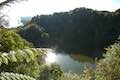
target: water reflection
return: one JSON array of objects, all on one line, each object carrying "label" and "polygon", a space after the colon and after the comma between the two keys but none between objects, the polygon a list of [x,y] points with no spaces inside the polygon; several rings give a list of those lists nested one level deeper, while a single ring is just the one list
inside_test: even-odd
[{"label": "water reflection", "polygon": [[82,62],[74,60],[70,55],[64,54],[57,54],[57,62],[62,68],[65,72],[69,72],[70,71],[76,73],[81,73],[87,65],[87,67],[95,67],[95,65],[93,63],[89,62],[87,62],[83,61],[85,62],[80,61]]},{"label": "water reflection", "polygon": [[45,62],[48,64],[50,64],[56,62],[56,58],[57,60],[56,55],[54,52],[50,51],[50,53],[49,51],[45,58]]},{"label": "water reflection", "polygon": [[66,72],[69,72],[70,71],[74,73],[81,73],[87,65],[87,67],[90,67],[95,68],[94,60],[89,57],[78,54],[74,54],[70,55],[71,54],[66,54],[55,52],[49,52],[46,58],[47,59],[45,59],[48,64],[54,63],[54,62],[60,65],[62,69]]}]

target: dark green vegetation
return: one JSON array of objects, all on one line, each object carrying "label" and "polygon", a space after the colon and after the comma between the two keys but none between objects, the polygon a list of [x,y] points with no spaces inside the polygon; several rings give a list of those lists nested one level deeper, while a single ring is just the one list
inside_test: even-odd
[{"label": "dark green vegetation", "polygon": [[28,42],[19,35],[13,31],[12,30],[8,30],[4,28],[2,30],[0,27],[0,52],[8,52],[14,50],[20,49],[24,49],[29,47],[33,45],[32,44]]},{"label": "dark green vegetation", "polygon": [[85,56],[79,53],[74,53],[70,55],[72,59],[76,60],[74,61],[82,62],[85,63],[83,62],[94,63],[94,59],[88,56]]},{"label": "dark green vegetation", "polygon": [[[118,41],[106,49],[107,50],[105,54],[104,53],[104,58],[100,59],[101,60],[96,60],[96,68],[94,69],[89,68],[85,68],[85,69],[82,74],[65,73],[61,70],[60,66],[56,65],[58,64],[53,64],[49,65],[45,64],[43,59],[42,56],[44,56],[47,52],[50,49],[42,49],[32,48],[22,49],[18,49],[14,51],[10,51],[7,53],[2,51],[0,54],[0,79],[3,80],[119,80],[120,78],[120,45],[120,41]],[[15,31],[14,34],[16,34]],[[8,32],[9,34],[9,29]]]},{"label": "dark green vegetation", "polygon": [[[16,33],[14,31],[3,28],[1,29],[0,30],[0,34],[2,38],[0,39],[2,39],[0,44],[5,48],[2,49],[1,47],[0,56],[0,80],[31,80],[35,80],[35,78],[38,80],[48,80],[52,79],[59,80],[60,77],[63,76],[63,73],[60,67],[56,64],[49,65],[45,64],[45,63],[42,57],[46,55],[47,51],[51,50],[50,49],[44,48],[31,48],[31,44],[22,38]],[[6,42],[8,44],[5,44]],[[50,74],[49,75],[49,76],[46,75]],[[21,47],[16,47],[19,46]],[[2,44],[3,42],[4,44]],[[32,78],[33,76],[34,78]]]},{"label": "dark green vegetation", "polygon": [[64,77],[62,77],[62,80],[119,80],[120,78],[120,67],[119,69],[120,65],[120,41],[115,43],[114,44],[107,48],[107,52],[104,54],[104,58],[97,61],[96,62],[96,69],[92,70],[94,69],[86,68],[83,73],[79,75],[77,74],[70,73],[66,73],[65,72]]},{"label": "dark green vegetation", "polygon": [[[35,44],[33,45],[36,47],[47,47],[48,43],[49,34],[46,32],[44,28],[39,26],[36,24],[30,24],[26,25],[26,27],[20,29],[20,31],[18,27],[17,32],[18,30],[21,35],[22,37],[22,35],[29,41]],[[39,46],[40,45],[42,46]]]},{"label": "dark green vegetation", "polygon": [[[107,12],[103,11],[103,12],[91,10],[89,9],[82,8],[80,9],[76,9],[72,11],[63,13],[56,13],[52,15],[37,16],[33,18],[31,22],[30,23],[25,25],[22,29],[17,28],[18,33],[19,33],[24,37],[28,40],[32,42],[35,40],[34,44],[36,45],[34,46],[41,47],[57,47],[64,50],[71,50],[84,52],[88,55],[95,56],[99,56],[102,49],[108,45],[114,42],[115,38],[116,39],[120,32],[119,25],[120,26],[119,20],[120,16],[120,10],[118,10],[114,12]],[[120,80],[120,42],[119,40],[112,45],[110,47],[106,48],[106,52],[103,56],[105,57],[99,60],[96,60],[96,67],[95,69],[87,68],[81,74],[65,73],[61,70],[60,66],[53,64],[49,65],[45,64],[44,60],[43,60],[42,56],[45,56],[47,52],[50,49],[39,48],[41,49],[35,48],[31,48],[31,47],[30,43],[25,40],[18,34],[12,30],[4,29],[0,29],[0,80]],[[2,3],[2,5],[0,2],[0,7],[10,3],[10,2],[14,2],[15,0],[7,0]],[[40,41],[38,45],[37,44],[38,42],[35,44],[36,40]],[[1,21],[4,22],[1,18],[0,16],[0,22]],[[30,36],[28,37],[26,38],[26,36]],[[36,37],[34,36],[37,35]],[[0,23],[1,26],[1,22]]]},{"label": "dark green vegetation", "polygon": [[[98,11],[90,9],[84,8],[78,8],[68,12],[55,13],[52,15],[45,15],[37,16],[33,17],[31,21],[20,29],[18,33],[23,37],[34,44],[35,44],[36,47],[49,47],[56,48],[67,51],[74,51],[72,52],[78,51],[83,54],[86,55],[90,56],[95,57],[95,56],[100,57],[102,56],[103,49],[109,45],[113,43],[120,33],[120,10],[116,10],[115,12],[102,11]],[[42,38],[41,33],[44,32],[45,32],[44,36],[46,37],[44,38]],[[33,26],[33,25],[30,24],[34,24],[34,26],[35,27],[27,27],[29,26]],[[30,29],[33,28],[32,30]],[[42,30],[39,30],[40,29]],[[43,30],[45,31],[42,31]]]}]

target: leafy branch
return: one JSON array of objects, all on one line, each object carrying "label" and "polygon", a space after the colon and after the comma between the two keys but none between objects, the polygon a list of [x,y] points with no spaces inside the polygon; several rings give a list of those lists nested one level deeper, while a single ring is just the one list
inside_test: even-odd
[{"label": "leafy branch", "polygon": [[24,61],[29,62],[36,59],[37,56],[41,56],[47,53],[48,49],[49,50],[51,49],[39,48],[30,48],[28,49],[19,50],[15,51],[11,51],[8,53],[0,53],[0,66],[2,64],[6,64],[7,65],[9,63],[16,62],[20,62]]},{"label": "leafy branch", "polygon": [[0,80],[37,80],[33,78],[32,77],[21,74],[15,73],[4,72],[0,74]]}]

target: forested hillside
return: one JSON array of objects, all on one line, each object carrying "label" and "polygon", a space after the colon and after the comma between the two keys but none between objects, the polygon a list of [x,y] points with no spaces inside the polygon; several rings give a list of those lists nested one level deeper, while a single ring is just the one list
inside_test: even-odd
[{"label": "forested hillside", "polygon": [[[102,11],[98,11],[90,9],[84,8],[77,8],[68,12],[55,13],[51,15],[44,15],[38,16],[33,17],[31,21],[21,29],[19,31],[20,35],[25,38],[29,41],[33,42],[37,47],[41,47],[41,45],[47,47],[53,47],[67,51],[71,50],[72,51],[79,51],[84,54],[91,56],[101,56],[101,53],[105,47],[113,43],[120,33],[120,10],[116,10],[115,12]],[[43,35],[48,37],[44,41],[46,42],[41,41],[41,39],[35,39],[39,36],[41,36],[39,29],[31,31],[31,32],[28,32],[28,29],[26,29],[27,26],[33,24],[34,24],[38,27],[44,29],[44,30],[47,34]],[[49,45],[47,44],[45,43],[49,43]],[[38,32],[36,33],[37,30]],[[32,33],[32,36],[31,34]],[[36,41],[37,40],[39,41]],[[39,44],[40,43],[42,44]],[[46,44],[43,44],[44,43]]]},{"label": "forested hillside", "polygon": [[[22,26],[15,28],[9,28],[11,29],[6,28],[8,22],[4,19],[7,15],[1,12],[3,8],[7,9],[7,7],[11,7],[11,5],[24,1],[29,1],[27,0],[0,0],[0,80],[120,80],[120,37],[118,37],[120,34],[120,10],[116,10],[115,12],[102,11],[98,11],[90,9],[84,8],[78,8],[68,12],[55,13],[51,15],[45,15],[37,16],[33,17],[31,21],[27,22],[29,21],[24,19],[23,22],[25,22],[24,26]],[[54,52],[54,48],[65,51],[72,51],[77,53],[71,54],[65,54],[61,52],[60,53],[55,50]],[[68,65],[67,69],[69,68],[69,72],[65,71],[63,67],[57,62],[61,62],[63,63],[67,66]],[[101,57],[103,51],[104,53],[102,58],[100,59],[95,58],[95,62],[90,56],[95,57]],[[81,73],[73,72],[72,72],[73,68],[80,72]],[[73,57],[75,61],[71,60],[68,59]],[[58,57],[59,54],[63,55],[65,56]],[[31,3],[34,4],[37,0],[35,0]],[[62,61],[58,61],[61,57]],[[5,27],[3,24],[4,22],[6,25]],[[13,19],[16,16],[12,16]],[[85,55],[89,55],[89,56],[83,56]],[[39,0],[37,1],[41,1],[43,0]],[[105,52],[102,50],[106,50]],[[80,63],[80,66],[76,66],[79,65]],[[15,14],[17,14],[16,11]],[[66,58],[65,60],[63,59]],[[83,65],[85,64],[86,66]],[[92,64],[91,66],[89,65]],[[71,66],[74,65],[73,67]],[[76,68],[79,67],[81,68]]]}]

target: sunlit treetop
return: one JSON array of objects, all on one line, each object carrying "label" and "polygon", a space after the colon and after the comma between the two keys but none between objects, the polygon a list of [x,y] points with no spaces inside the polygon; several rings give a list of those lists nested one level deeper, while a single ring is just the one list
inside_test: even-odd
[{"label": "sunlit treetop", "polygon": [[6,29],[2,28],[2,30],[0,27],[0,52],[8,52],[12,50],[15,50],[28,48],[32,46],[32,44],[28,42],[24,39],[18,34],[11,30]]}]

